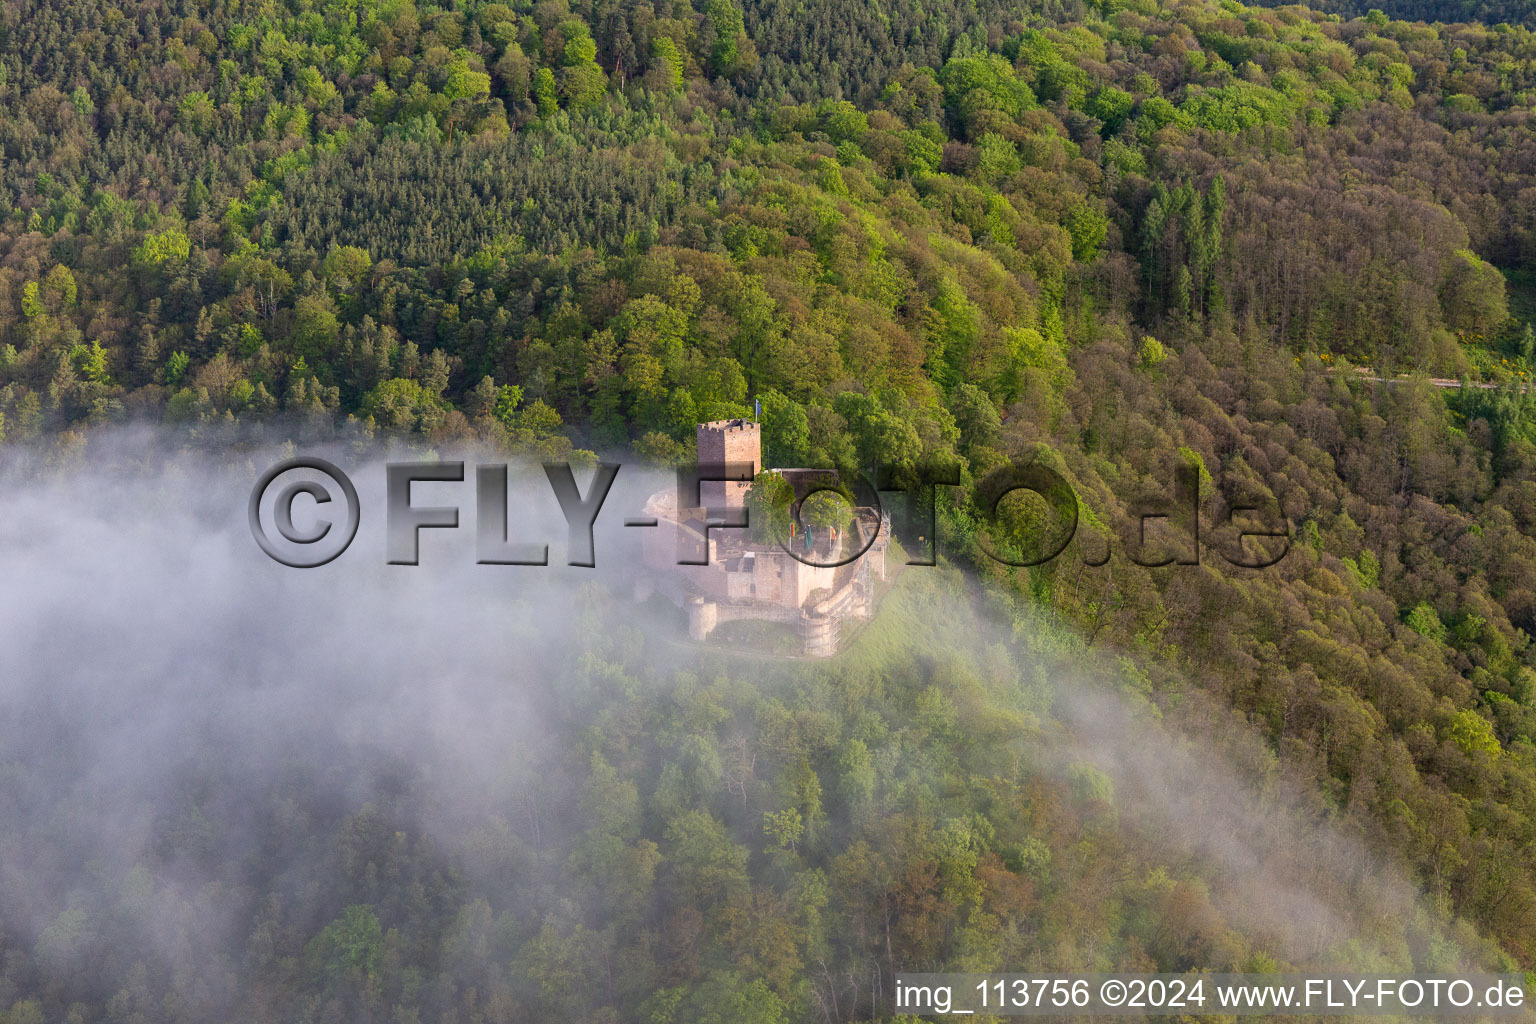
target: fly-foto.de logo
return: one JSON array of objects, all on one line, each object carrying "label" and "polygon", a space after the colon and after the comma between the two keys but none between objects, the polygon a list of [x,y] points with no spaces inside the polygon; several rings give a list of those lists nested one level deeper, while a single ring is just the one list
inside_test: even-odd
[{"label": "fly-foto.de logo", "polygon": [[[860,470],[806,469],[760,471],[754,462],[720,462],[678,467],[675,494],[659,492],[623,520],[623,526],[670,533],[678,565],[707,565],[720,531],[749,531],[807,566],[835,567],[853,563],[876,546],[893,526],[882,495],[902,512],[899,534],[911,565],[937,565],[937,489],[961,484],[959,470],[950,466],[884,474],[876,486]],[[303,455],[275,464],[258,479],[248,499],[248,523],[259,548],[279,563],[296,568],[319,568],[343,554],[355,539],[363,515],[358,491],[345,471],[323,459]],[[1071,485],[1053,468],[1034,462],[993,471],[976,485],[974,504],[982,523],[976,543],[990,559],[1012,566],[1039,566],[1061,556],[1078,532],[1080,503]],[[391,462],[385,465],[385,558],[390,565],[418,565],[422,530],[459,528],[460,506],[415,504],[411,488],[416,483],[465,483],[467,470],[463,461]],[[1181,465],[1174,469],[1173,497],[1135,511],[1127,557],[1142,566],[1198,565],[1202,549],[1200,475],[1196,467]],[[507,463],[476,465],[472,496],[476,513],[476,560],[479,565],[548,566],[550,538],[512,536]],[[583,494],[570,463],[543,463],[543,471],[566,524],[566,564],[588,568],[596,566],[594,529],[622,465],[598,462]],[[1219,554],[1234,566],[1257,569],[1275,565],[1289,550],[1290,531],[1276,509],[1232,502],[1224,511],[1230,541]],[[1082,544],[1084,564],[1104,565],[1111,557],[1111,543],[1105,538],[1092,550]],[[1024,526],[1006,512],[1007,501],[1026,497],[1032,509]],[[306,504],[308,515],[296,523],[295,509]],[[1149,540],[1149,526],[1161,533],[1161,544]]]}]

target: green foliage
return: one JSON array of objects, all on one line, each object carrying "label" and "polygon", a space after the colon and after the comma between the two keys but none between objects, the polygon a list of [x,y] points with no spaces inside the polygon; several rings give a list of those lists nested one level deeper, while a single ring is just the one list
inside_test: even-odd
[{"label": "green foliage", "polygon": [[756,51],[752,41],[746,34],[742,11],[735,0],[706,0],[704,11],[706,22],[714,39],[709,55],[709,67],[714,74],[729,76],[736,75],[748,70],[756,64]]},{"label": "green foliage", "polygon": [[167,361],[165,368],[165,378],[167,383],[174,386],[179,383],[185,378],[190,362],[190,358],[184,351],[176,351],[171,354]]},{"label": "green foliage", "polygon": [[371,257],[365,249],[353,246],[336,246],[327,254],[322,266],[322,272],[325,278],[343,291],[350,290],[363,282],[372,266]]},{"label": "green foliage", "polygon": [[108,354],[98,340],[93,340],[90,346],[76,345],[71,354],[76,370],[93,383],[108,384]]},{"label": "green foliage", "polygon": [[749,524],[755,542],[763,544],[788,544],[790,537],[791,510],[795,499],[794,490],[784,478],[778,474],[766,471],[756,476],[747,491],[745,499]]},{"label": "green foliage", "polygon": [[62,311],[74,308],[78,300],[78,290],[76,280],[69,268],[62,264],[58,264],[51,269],[42,281],[42,293],[46,304],[55,310]]},{"label": "green foliage", "polygon": [[877,478],[880,465],[900,470],[912,469],[922,452],[922,440],[911,424],[894,415],[872,396],[856,392],[843,392],[834,400],[834,408],[844,421],[851,436],[861,464],[873,468]]},{"label": "green foliage", "polygon": [[184,232],[178,229],[171,228],[160,232],[151,232],[146,234],[140,244],[133,250],[132,257],[133,262],[140,265],[157,267],[168,263],[186,260],[191,250],[190,240]]},{"label": "green foliage", "polygon": [[491,86],[491,76],[483,71],[472,70],[467,61],[457,60],[450,67],[442,92],[449,100],[466,100],[489,94]]},{"label": "green foliage", "polygon": [[1089,263],[1095,259],[1106,237],[1109,224],[1108,218],[1101,210],[1087,202],[1078,202],[1068,214],[1065,225],[1071,237],[1073,257],[1080,262]]},{"label": "green foliage", "polygon": [[[1526,29],[1336,20],[1355,0],[1273,10],[1201,1],[1180,6],[925,4],[420,5],[404,3],[117,10],[94,0],[65,0],[8,20],[0,109],[7,137],[0,398],[9,443],[47,443],[132,414],[176,420],[202,444],[302,424],[325,438],[407,433],[406,444],[479,444],[557,460],[626,449],[667,466],[691,462],[694,424],[761,406],[767,464],[899,469],[955,460],[964,482],[937,499],[941,558],[967,565],[1007,602],[1052,604],[1038,635],[1130,652],[1136,697],[1166,715],[1192,705],[1254,723],[1280,777],[1319,780],[1306,799],[1343,807],[1374,856],[1403,862],[1431,901],[1530,964],[1536,880],[1521,860],[1531,785],[1529,690],[1536,434],[1527,267],[1536,263],[1531,191],[1536,54]],[[412,1020],[505,1017],[509,991],[538,1019],[626,1019],[643,1002],[656,1020],[826,1017],[815,969],[861,987],[891,963],[1048,963],[1054,954],[1168,966],[1271,961],[1205,905],[1204,880],[1125,863],[1104,780],[1085,769],[1023,791],[1011,743],[1043,709],[1025,667],[949,669],[902,651],[876,676],[837,666],[838,687],[807,688],[803,706],[755,685],[749,699],[682,685],[673,705],[613,705],[604,732],[643,722],[607,753],[609,799],[532,839],[499,822],[467,846],[496,852],[498,878],[538,873],[539,899],[475,908],[457,869],[406,882],[380,840],[336,902],[273,909],[238,960],[276,995],[224,1015]],[[1135,500],[1167,497],[1145,442],[1201,468],[1203,496],[1262,503],[1299,536],[1282,568],[1240,572],[1205,550],[1197,573],[1134,564],[1117,538]],[[978,477],[1030,456],[1050,459],[1080,493],[1084,529],[1059,564],[1014,573],[979,555]],[[11,989],[63,1021],[118,965],[90,946],[95,917],[61,917],[37,950],[7,949]],[[100,1019],[215,1014],[186,992],[131,1006],[140,988],[174,988],[181,973],[153,964]],[[572,693],[654,693],[616,653],[587,650]],[[1505,1],[1397,0],[1389,15],[1529,20]],[[348,904],[365,904],[381,932],[376,958],[366,918],[346,911],[311,940],[313,976],[298,969],[302,939]],[[1016,543],[1046,520],[1026,502],[1004,514]],[[784,500],[760,480],[752,518],[772,527]],[[1100,877],[1132,880],[1097,904],[1071,889]],[[737,745],[750,723],[775,737],[756,764]],[[1393,376],[1403,369],[1490,385],[1454,390]],[[665,936],[665,962],[645,960],[623,937]],[[831,497],[802,510],[811,520],[847,523]],[[886,1011],[863,1002],[831,1014],[860,1020]],[[59,968],[37,985],[34,954]],[[864,633],[878,649],[887,612]]]},{"label": "green foliage", "polygon": [[1380,564],[1376,555],[1369,549],[1364,549],[1357,560],[1346,556],[1342,559],[1357,587],[1363,590],[1375,589],[1380,583]]},{"label": "green foliage", "polygon": [[1501,746],[1490,725],[1483,717],[1473,710],[1462,710],[1451,717],[1448,732],[1452,741],[1466,753],[1483,752],[1496,754],[1500,752]]},{"label": "green foliage", "polygon": [[771,389],[756,396],[762,407],[761,432],[764,464],[777,467],[799,467],[808,465],[811,447],[810,424],[804,407],[777,391]]},{"label": "green foliage", "polygon": [[440,421],[445,410],[443,401],[416,381],[404,378],[393,378],[382,383],[365,395],[359,407],[361,415],[375,419],[382,428],[394,431],[430,430]]},{"label": "green foliage", "polygon": [[560,84],[560,95],[567,109],[577,111],[593,106],[600,102],[605,94],[606,78],[601,68],[591,61],[574,65],[569,65],[561,69]]},{"label": "green foliage", "polygon": [[541,67],[535,72],[533,82],[533,94],[536,101],[539,115],[546,118],[555,114],[559,109],[556,85],[553,72],[548,67]]},{"label": "green foliage", "polygon": [[1187,446],[1179,446],[1177,450],[1178,455],[1185,465],[1194,470],[1197,476],[1200,493],[1203,498],[1210,496],[1214,491],[1214,480],[1199,452]]},{"label": "green foliage", "polygon": [[946,104],[963,123],[971,127],[991,121],[984,115],[993,112],[1015,119],[1035,104],[1034,94],[1027,85],[1016,78],[1013,68],[1008,62],[995,56],[952,57],[940,71],[939,82],[943,87]]},{"label": "green foliage", "polygon": [[510,428],[515,425],[517,409],[523,398],[523,392],[521,388],[515,385],[505,385],[498,388],[492,412],[495,418]]},{"label": "green foliage", "polygon": [[903,169],[910,175],[919,175],[931,173],[939,168],[942,157],[942,146],[920,131],[908,130],[899,133],[899,139],[903,148]]},{"label": "green foliage", "polygon": [[782,811],[774,812],[764,812],[763,832],[776,846],[792,852],[805,835],[805,826],[801,813],[798,808],[791,807]]},{"label": "green foliage", "polygon": [[983,135],[977,144],[977,171],[979,176],[985,180],[994,183],[1003,181],[1020,169],[1021,163],[1016,145],[999,134],[989,132]]},{"label": "green foliage", "polygon": [[1440,298],[1447,324],[1456,330],[1481,337],[1487,336],[1503,324],[1508,315],[1503,274],[1468,250],[1458,250],[1450,260],[1440,292]]},{"label": "green foliage", "polygon": [[21,303],[22,314],[29,320],[35,320],[46,315],[47,310],[42,300],[39,283],[35,281],[30,281],[24,287]]},{"label": "green foliage", "polygon": [[864,113],[847,101],[829,102],[822,106],[820,113],[820,121],[830,139],[835,143],[859,140],[868,129],[868,120]]},{"label": "green foliage", "polygon": [[1114,134],[1130,115],[1135,103],[1134,97],[1129,93],[1112,86],[1104,86],[1095,91],[1086,106],[1086,111],[1103,123],[1104,134]]},{"label": "green foliage", "polygon": [[842,532],[847,530],[853,518],[853,505],[848,498],[834,490],[819,490],[807,496],[801,503],[800,512],[801,520],[818,531],[832,529]]},{"label": "green foliage", "polygon": [[1069,770],[1068,775],[1074,790],[1081,800],[1107,806],[1114,802],[1114,790],[1113,783],[1105,773],[1097,767],[1086,764],[1075,764]]},{"label": "green foliage", "polygon": [[1208,130],[1233,133],[1268,126],[1289,126],[1303,110],[1301,99],[1247,82],[1235,82],[1227,85],[1195,92],[1180,106],[1179,111],[1197,125]]},{"label": "green foliage", "polygon": [[652,67],[657,76],[658,87],[664,91],[676,91],[682,87],[684,80],[684,64],[682,56],[675,43],[669,36],[659,35],[652,42]]},{"label": "green foliage", "polygon": [[363,904],[348,907],[312,940],[306,949],[306,955],[317,970],[332,978],[371,978],[379,968],[383,952],[383,935],[380,923],[373,909]]},{"label": "green foliage", "polygon": [[1447,637],[1447,631],[1440,617],[1429,604],[1422,602],[1413,607],[1405,617],[1405,624],[1415,632],[1438,643],[1444,643]]},{"label": "green foliage", "polygon": [[332,301],[322,294],[303,296],[295,305],[290,336],[295,354],[317,365],[325,365],[331,356],[340,334],[341,325]]}]

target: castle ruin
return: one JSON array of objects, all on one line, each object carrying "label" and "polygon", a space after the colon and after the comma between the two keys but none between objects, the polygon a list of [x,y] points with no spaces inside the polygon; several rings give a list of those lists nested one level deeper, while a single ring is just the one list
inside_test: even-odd
[{"label": "castle ruin", "polygon": [[[806,657],[834,656],[853,625],[873,618],[876,580],[885,580],[890,522],[872,507],[855,507],[850,526],[840,536],[828,529],[808,541],[802,532],[787,543],[757,540],[750,529],[722,528],[721,521],[745,508],[750,481],[701,481],[697,505],[680,506],[675,491],[660,491],[647,502],[645,514],[658,520],[661,529],[647,532],[644,557],[652,577],[641,589],[657,588],[688,611],[690,638],[702,642],[723,622],[742,620],[778,621],[795,627]],[[703,423],[696,428],[699,465],[750,465],[754,477],[762,471],[761,424],[744,418]],[[800,502],[814,491],[837,485],[835,470],[771,469],[788,483],[795,498],[789,514],[797,521]],[[692,559],[705,565],[679,564],[679,552],[696,552]],[[841,565],[831,565],[861,550],[861,554]]]}]

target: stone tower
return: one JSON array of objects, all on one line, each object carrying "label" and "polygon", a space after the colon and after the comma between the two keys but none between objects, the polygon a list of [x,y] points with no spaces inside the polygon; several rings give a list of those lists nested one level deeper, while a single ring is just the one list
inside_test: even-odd
[{"label": "stone tower", "polygon": [[[760,424],[746,419],[733,419],[702,423],[697,428],[698,462],[701,466],[727,464],[750,464],[753,477],[762,471]],[[700,486],[701,500],[706,507],[739,507],[743,505],[750,481],[703,481]]]}]

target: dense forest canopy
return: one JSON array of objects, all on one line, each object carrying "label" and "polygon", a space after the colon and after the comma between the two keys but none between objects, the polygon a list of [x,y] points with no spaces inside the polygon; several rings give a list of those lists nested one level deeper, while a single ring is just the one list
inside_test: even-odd
[{"label": "dense forest canopy", "polygon": [[[663,465],[691,460],[695,424],[761,409],[769,462],[781,466],[958,464],[962,486],[943,491],[941,550],[1013,610],[1121,655],[1148,714],[1218,707],[1318,798],[1312,813],[1408,871],[1434,927],[1463,928],[1486,963],[1536,969],[1536,399],[1525,389],[1536,367],[1536,36],[1497,5],[1330,11],[1210,0],[1064,2],[757,0],[493,3],[13,1],[0,8],[0,408],[6,445],[88,445],[114,423],[167,422],[193,446],[225,451],[285,437],[488,447],[548,458],[614,453]],[[450,991],[378,987],[402,962],[422,970],[451,919],[477,944],[510,909],[446,887],[431,911],[360,884],[332,920],[262,928],[270,959],[244,969],[275,1017],[302,1003],[342,1019],[476,1016],[510,967],[592,956],[620,974],[618,936],[637,926],[695,936],[717,960],[679,958],[584,1007],[540,1003],[532,1012],[630,1020],[777,1020],[719,1009],[747,987],[785,1019],[864,1019],[887,1012],[837,979],[902,963],[983,966],[1037,898],[1057,899],[1028,830],[1055,852],[1088,841],[1049,822],[1054,800],[971,796],[974,830],[888,850],[846,831],[806,840],[823,881],[791,880],[816,791],[862,794],[901,763],[882,725],[853,711],[779,775],[770,853],[760,823],[723,814],[728,774],[708,743],[681,753],[583,750],[624,806],[594,813],[593,877],[657,871],[693,879],[689,896],[517,894],[555,922],[539,938],[501,929],[488,975]],[[1135,905],[1109,879],[1081,883],[1117,909],[1028,954],[1057,966],[1249,967],[1287,956],[1205,914],[1194,866]],[[0,1009],[15,1019],[128,1019],[152,1001],[199,1020],[176,971],[122,963],[77,988],[40,938],[6,930],[0,916]],[[1169,497],[1177,466],[1199,470],[1201,513],[1214,528],[1240,506],[1278,509],[1294,537],[1275,568],[1138,565],[1135,509]],[[1071,482],[1081,502],[1079,537],[1050,565],[1011,569],[979,553],[1028,538],[1028,509],[985,515],[975,483],[1024,459],[1043,459]],[[374,806],[352,868],[381,870],[392,811]],[[145,855],[144,872],[169,871],[195,837],[173,829]],[[956,683],[933,667],[914,697],[942,721]],[[867,909],[912,930],[871,961]],[[936,723],[910,756],[942,761],[958,735]],[[871,857],[831,904],[837,857]],[[706,699],[701,736],[747,708]],[[818,914],[858,934],[816,932]],[[1174,899],[1201,927],[1171,924]]]},{"label": "dense forest canopy", "polygon": [[[0,652],[0,669],[20,680],[5,690],[1,901],[6,929],[0,995],[10,1020],[598,1020],[755,1022],[889,1019],[893,972],[945,967],[1196,969],[1454,970],[1501,963],[1494,944],[1434,909],[1393,858],[1373,853],[1299,763],[1282,758],[1219,698],[1145,673],[1003,594],[986,599],[955,569],[909,567],[837,660],[767,658],[741,643],[685,646],[670,604],[633,602],[615,527],[601,536],[597,571],[452,565],[450,538],[434,537],[417,572],[349,556],[314,575],[253,561],[246,525],[217,513],[249,486],[247,467],[155,453],[158,464],[124,471],[120,452],[0,493],[7,519],[39,501],[68,510],[34,545],[0,550],[0,568],[39,579],[8,608],[19,628]],[[107,645],[123,667],[95,671],[94,644]],[[90,645],[69,644],[80,618],[96,623]],[[382,466],[358,465],[360,487]]]}]

